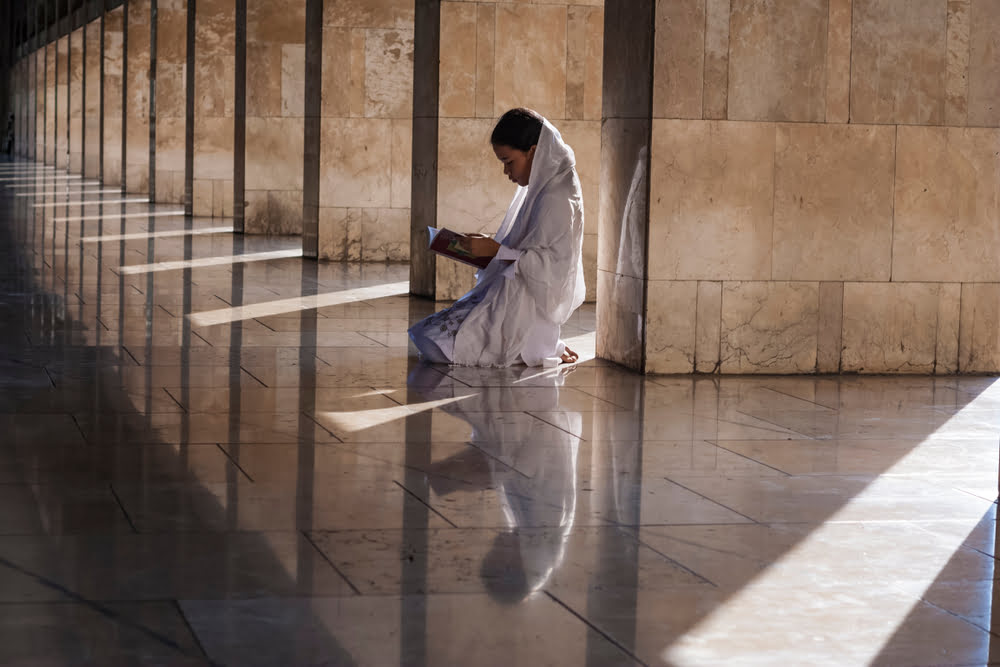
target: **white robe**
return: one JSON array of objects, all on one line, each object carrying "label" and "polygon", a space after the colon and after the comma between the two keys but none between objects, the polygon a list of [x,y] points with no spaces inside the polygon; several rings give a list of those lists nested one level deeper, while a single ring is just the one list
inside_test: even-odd
[{"label": "white robe", "polygon": [[506,367],[521,362],[531,366],[558,364],[566,345],[560,340],[561,327],[584,300],[585,290],[582,262],[583,226],[584,218],[582,194],[573,151],[562,139],[557,129],[545,120],[532,163],[528,186],[519,188],[495,237],[501,245],[500,252],[488,266],[477,274],[477,285],[452,306],[421,321],[409,329],[410,335],[422,355],[430,361],[472,366]]}]

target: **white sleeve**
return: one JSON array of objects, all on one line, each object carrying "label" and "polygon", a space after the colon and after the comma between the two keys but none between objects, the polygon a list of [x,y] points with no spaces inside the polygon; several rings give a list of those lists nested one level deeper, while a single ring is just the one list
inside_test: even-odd
[{"label": "white sleeve", "polygon": [[495,259],[499,261],[511,261],[510,265],[501,272],[505,279],[510,279],[514,277],[516,270],[517,262],[523,253],[523,251],[514,249],[503,245],[501,245],[497,252]]}]

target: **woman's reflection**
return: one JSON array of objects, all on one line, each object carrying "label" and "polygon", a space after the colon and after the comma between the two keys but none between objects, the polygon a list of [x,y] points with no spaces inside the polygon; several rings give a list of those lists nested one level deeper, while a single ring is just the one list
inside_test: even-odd
[{"label": "woman's reflection", "polygon": [[[478,454],[471,457],[468,450],[431,464],[429,480],[436,495],[444,496],[456,490],[496,489],[505,526],[483,558],[480,573],[487,592],[498,601],[515,604],[543,587],[561,563],[573,525],[576,506],[576,468],[579,439],[570,432],[580,433],[581,414],[561,409],[558,391],[572,367],[539,373],[538,368],[505,369],[502,374],[507,385],[478,388],[475,394],[447,404],[440,409],[469,423],[472,429],[469,442]],[[430,400],[460,397],[451,385],[442,384],[448,377],[428,365],[418,365],[410,374],[409,385]],[[561,430],[529,415],[528,411],[563,411],[569,430]],[[520,383],[531,377],[531,387]]]}]

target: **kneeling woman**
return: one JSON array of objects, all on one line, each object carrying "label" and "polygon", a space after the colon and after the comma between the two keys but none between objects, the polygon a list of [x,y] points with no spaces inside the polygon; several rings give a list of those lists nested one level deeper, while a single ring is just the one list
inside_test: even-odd
[{"label": "kneeling woman", "polygon": [[492,147],[508,178],[519,186],[495,238],[471,238],[465,241],[466,249],[477,255],[494,257],[488,266],[477,274],[476,286],[449,308],[428,317],[408,329],[411,338],[426,361],[461,365],[505,367],[522,362],[530,366],[548,366],[574,362],[579,358],[560,338],[561,327],[584,300],[585,290],[582,263],[583,223],[583,200],[573,152],[553,125],[536,113],[525,109],[514,109],[502,115],[491,136]]}]

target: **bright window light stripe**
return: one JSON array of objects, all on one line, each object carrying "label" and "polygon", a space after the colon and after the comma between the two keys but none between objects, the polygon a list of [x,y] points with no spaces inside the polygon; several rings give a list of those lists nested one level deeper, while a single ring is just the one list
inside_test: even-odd
[{"label": "bright window light stripe", "polygon": [[[79,175],[44,175],[40,177],[44,181],[77,180],[83,178]],[[18,176],[8,177],[0,177],[0,183],[11,183],[35,180],[39,177],[33,176]]]},{"label": "bright window light stripe", "polygon": [[149,198],[137,198],[133,199],[119,199],[101,200],[81,201],[59,202],[49,202],[33,204],[33,208],[45,208],[69,206],[93,206],[109,204],[130,204],[134,203],[138,204],[145,203],[149,203]]},{"label": "bright window light stripe", "polygon": [[142,218],[155,217],[184,216],[184,210],[175,210],[173,211],[163,211],[116,214],[112,213],[80,216],[58,217],[53,218],[53,222],[71,222],[84,221],[107,220],[114,220],[126,218]]},{"label": "bright window light stripe", "polygon": [[80,240],[85,243],[100,242],[106,242],[128,240],[140,240],[154,238],[162,238],[229,233],[235,231],[231,225],[227,227],[215,227],[187,230],[183,229],[179,230],[171,230],[147,233],[137,233],[106,235],[98,235],[83,237]]},{"label": "bright window light stripe", "polygon": [[447,405],[478,396],[478,394],[470,394],[463,396],[453,397],[420,403],[413,403],[385,408],[340,412],[317,412],[317,420],[336,435],[354,433],[365,430]]},{"label": "bright window light stripe", "polygon": [[[95,180],[90,180],[86,181],[66,181],[59,183],[48,182],[7,184],[4,186],[11,190],[33,190],[40,191],[44,188],[59,188],[58,192],[74,192],[73,188],[78,188],[102,185],[101,181]],[[116,191],[120,192],[120,188]]]},{"label": "bright window light stripe", "polygon": [[36,198],[55,197],[71,197],[86,196],[100,194],[121,194],[121,188],[114,188],[112,189],[99,189],[89,190],[85,189],[79,190],[64,190],[36,192],[19,192],[14,195],[18,197],[32,197]]},{"label": "bright window light stripe", "polygon": [[301,249],[264,252],[220,257],[212,257],[188,260],[167,261],[152,264],[123,266],[118,269],[120,275],[131,275],[165,271],[243,263],[295,257],[300,257],[302,253]]},{"label": "bright window light stripe", "polygon": [[188,318],[194,326],[203,327],[263,317],[290,313],[360,301],[409,294],[409,281],[395,283],[385,284],[330,293],[279,300],[250,305],[189,314]]}]

